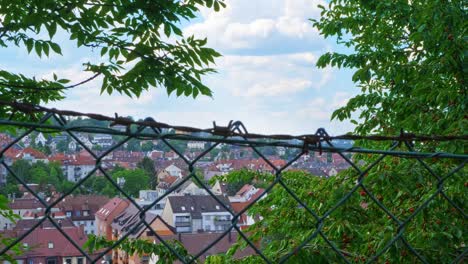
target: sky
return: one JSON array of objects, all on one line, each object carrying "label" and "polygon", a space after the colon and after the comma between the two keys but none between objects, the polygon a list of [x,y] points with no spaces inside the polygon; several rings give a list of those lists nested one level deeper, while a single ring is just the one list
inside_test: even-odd
[{"label": "sky", "polygon": [[[117,112],[121,116],[131,115],[137,118],[152,117],[158,121],[175,125],[182,125],[209,128],[214,120],[219,125],[227,124],[231,120],[241,120],[250,132],[270,134],[311,134],[321,127],[325,128],[332,136],[351,131],[353,127],[349,122],[329,121],[333,111],[344,104],[359,91],[351,80],[352,71],[334,68],[318,69],[315,64],[320,55],[328,51],[347,52],[332,39],[324,39],[312,26],[311,18],[318,18],[320,14],[317,4],[325,4],[320,0],[226,0],[227,7],[219,12],[208,10],[201,10],[199,17],[193,21],[183,23],[183,31],[185,36],[208,37],[208,45],[224,55],[216,61],[215,67],[219,72],[204,78],[205,83],[211,88],[214,94],[213,98],[206,97],[188,98],[167,95],[165,89],[150,89],[137,99],[117,94],[112,95],[104,94],[100,95],[100,80],[89,83],[82,87],[67,91],[65,100],[48,104],[47,106],[63,109],[112,115]],[[0,49],[0,68],[15,72],[21,72],[41,78],[50,77],[54,71],[60,77],[64,77],[77,82],[91,75],[83,71],[82,63],[99,57],[99,51],[79,49],[65,41],[62,50],[63,56],[57,55],[41,59],[34,55],[28,55],[24,48],[14,48]]]}]

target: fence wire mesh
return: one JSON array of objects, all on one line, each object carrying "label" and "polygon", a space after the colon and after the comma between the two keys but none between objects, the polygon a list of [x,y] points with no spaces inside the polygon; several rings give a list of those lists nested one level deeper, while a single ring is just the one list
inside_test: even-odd
[{"label": "fence wire mesh", "polygon": [[[426,256],[405,237],[405,230],[428,208],[430,203],[439,197],[445,199],[464,221],[467,217],[464,209],[466,201],[457,202],[445,191],[444,184],[456,174],[462,174],[462,183],[466,180],[464,170],[468,155],[442,152],[419,152],[413,142],[443,140],[460,140],[465,145],[466,136],[452,137],[423,137],[402,133],[394,137],[364,137],[348,136],[330,137],[324,129],[319,129],[315,134],[297,137],[278,135],[269,137],[256,134],[249,134],[241,122],[232,122],[224,127],[214,125],[213,129],[196,129],[185,127],[176,127],[156,122],[150,118],[137,122],[118,117],[111,118],[95,115],[84,115],[99,120],[113,121],[113,125],[123,125],[127,128],[122,130],[115,127],[77,126],[69,125],[70,117],[80,116],[75,112],[58,111],[54,109],[23,106],[16,109],[40,117],[38,121],[6,119],[0,120],[0,126],[9,131],[23,131],[15,139],[0,149],[0,162],[11,176],[36,198],[45,209],[43,217],[27,230],[1,248],[0,255],[6,254],[36,229],[49,222],[59,231],[88,262],[93,263],[100,262],[128,238],[142,229],[149,230],[181,263],[195,263],[210,253],[210,249],[233,232],[238,233],[238,239],[246,244],[258,258],[267,263],[284,263],[315,240],[322,239],[343,263],[354,263],[355,259],[353,254],[344,250],[339,244],[328,237],[325,230],[338,209],[344,208],[353,195],[360,194],[369,198],[369,202],[376,206],[395,228],[392,237],[373,254],[365,258],[363,262],[376,264],[397,242],[405,246],[399,249],[412,255],[414,260],[424,263],[429,263]],[[90,178],[95,177],[96,173],[102,175],[122,197],[137,209],[137,222],[128,231],[117,237],[107,249],[91,253],[71,237],[53,217],[53,208],[77,190]],[[65,133],[94,159],[94,166],[69,189],[52,201],[47,201],[20,177],[5,160],[5,153],[24,138],[36,132],[47,134]],[[192,255],[184,255],[153,229],[152,220],[145,217],[148,211],[187,182],[192,181],[200,187],[231,215],[228,226],[210,243],[200,251]],[[131,140],[159,140],[182,161],[187,168],[188,174],[150,204],[143,206],[137,203],[110,174],[104,163],[106,156],[122,147]],[[211,189],[196,171],[196,165],[208,154],[220,145],[228,145],[250,149],[267,166],[271,168],[272,179],[261,194],[253,199],[249,204],[237,212]],[[245,213],[276,188],[282,188],[299,207],[305,210],[313,227],[309,234],[291,250],[277,258],[272,258],[270,254],[264,254],[264,245],[256,240],[251,239],[250,234],[240,227],[239,223]],[[355,183],[334,205],[321,213],[302,198],[283,176],[285,171],[306,155],[323,152],[339,155],[357,176]],[[422,200],[405,218],[398,214],[367,186],[366,175],[375,168],[381,165],[382,160],[389,159],[410,159],[432,177],[436,187],[434,191],[424,195]],[[95,151],[80,138],[76,133],[92,133],[118,136],[120,140],[104,151]],[[279,165],[262,152],[263,147],[282,147],[295,150],[295,154],[284,163]],[[209,147],[189,158],[174,145],[173,141],[194,142],[210,142]],[[335,146],[334,139],[353,139],[362,142],[379,142],[379,146],[389,145],[386,149]],[[429,160],[449,160],[453,165],[448,172],[442,175],[430,166]],[[442,262],[460,263],[466,260],[467,247],[463,244],[453,251],[453,258]],[[362,163],[355,159],[355,155],[372,155],[372,162]],[[186,132],[203,132],[203,135],[195,135]],[[465,225],[458,227],[464,231]],[[408,172],[408,177],[412,176],[412,172]],[[170,132],[166,129],[177,129]]]}]

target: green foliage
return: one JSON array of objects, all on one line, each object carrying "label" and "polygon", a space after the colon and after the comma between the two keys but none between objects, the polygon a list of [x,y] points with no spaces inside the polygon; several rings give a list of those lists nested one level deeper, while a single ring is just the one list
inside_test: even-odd
[{"label": "green foliage", "polygon": [[[11,168],[17,177],[28,183],[32,183],[39,184],[38,192],[50,192],[53,186],[58,192],[62,192],[73,186],[66,179],[59,163],[53,162],[46,163],[39,161],[31,165],[27,160],[17,160],[12,164]],[[9,173],[7,176],[7,184],[0,192],[5,195],[11,194],[15,194],[16,198],[22,195],[19,191],[18,187],[19,181]]]},{"label": "green foliage", "polygon": [[[50,57],[54,53],[62,56],[61,43],[56,42],[56,34],[63,35],[78,47],[86,47],[90,50],[98,50],[103,62],[98,64],[91,61],[83,63],[83,68],[91,77],[77,84],[69,84],[69,80],[61,78],[54,73],[51,79],[38,79],[6,70],[0,69],[0,99],[8,101],[16,100],[37,104],[64,99],[64,89],[71,88],[93,80],[97,77],[102,77],[101,93],[110,93],[116,92],[138,97],[151,87],[165,87],[168,94],[175,92],[177,96],[183,95],[196,97],[200,95],[212,96],[211,90],[202,83],[202,76],[216,71],[211,66],[220,54],[206,46],[207,39],[198,39],[193,36],[183,36],[180,26],[182,20],[193,20],[200,9],[206,7],[218,10],[226,4],[221,0],[168,1],[153,3],[144,1],[122,0],[111,0],[58,2],[53,0],[33,1],[22,1],[0,0],[0,15],[2,22],[0,29],[0,47],[8,47],[15,46],[24,48],[40,57]],[[6,107],[0,111],[0,116],[7,117],[13,109]],[[16,118],[27,117],[16,114]]]},{"label": "green foliage", "polygon": [[[355,262],[368,261],[398,234],[398,224],[382,210],[362,188],[358,188],[346,201],[339,202],[355,186],[358,175],[355,171],[349,169],[330,179],[320,178],[305,172],[288,171],[283,174],[282,178],[285,183],[298,198],[320,218],[330,211],[336,204],[340,206],[324,219],[323,226],[319,224],[318,220],[280,186],[274,187],[272,191],[249,210],[248,214],[262,216],[262,220],[257,222],[246,230],[252,242],[259,244],[263,253],[275,263],[292,251],[315,232],[319,226],[325,237],[331,241],[337,249],[351,261]],[[404,229],[404,239],[431,263],[445,263],[452,260],[463,251],[467,239],[463,236],[464,216],[439,194],[418,214],[412,215],[437,189],[435,178],[418,163],[401,162],[398,158],[387,158],[365,176],[364,183],[368,191],[400,221],[409,220]],[[320,235],[309,241],[305,247],[292,256],[287,263],[341,263],[342,259]],[[415,263],[417,260],[399,238],[379,260],[379,264],[387,261],[399,263]],[[468,196],[463,185],[459,186],[456,182],[463,178],[463,171],[445,184],[444,190],[457,205],[462,208]],[[429,165],[435,172],[443,175],[452,168],[441,162]],[[383,168],[389,168],[392,164],[395,170],[380,171]],[[243,263],[259,263],[259,258]],[[243,240],[239,240],[242,248],[247,245]]]},{"label": "green foliage", "polygon": [[141,146],[141,150],[146,152],[151,151],[152,151],[154,147],[152,142],[144,142]]},{"label": "green foliage", "polygon": [[[5,218],[12,222],[15,222],[20,219],[20,216],[14,213],[8,206],[9,201],[6,197],[1,194],[0,195],[0,217]],[[11,248],[9,254],[6,254],[0,255],[0,261],[7,261],[11,263],[17,263],[15,259],[14,258],[15,254],[17,256],[22,254],[28,248],[24,248],[21,244],[17,244]],[[5,245],[9,245],[14,242],[15,238],[10,238],[2,237],[2,235],[0,232],[0,244]]]},{"label": "green foliage", "polygon": [[148,175],[145,170],[139,168],[132,170],[123,170],[113,173],[112,174],[112,178],[117,182],[117,178],[122,178],[126,180],[122,188],[128,194],[133,197],[138,197],[139,193],[139,190],[149,189],[150,185],[150,180]]},{"label": "green foliage", "polygon": [[56,148],[57,152],[61,152],[63,153],[68,151],[68,146],[69,142],[65,140],[61,141],[60,140],[57,144]]},{"label": "green foliage", "polygon": [[[326,37],[336,37],[338,43],[350,48],[350,53],[329,52],[321,56],[317,63],[318,68],[330,66],[356,69],[353,78],[362,92],[350,100],[347,105],[334,111],[332,118],[342,120],[349,119],[357,125],[355,132],[362,134],[368,134],[373,132],[396,135],[402,129],[414,133],[431,135],[436,134],[463,134],[467,126],[466,109],[468,101],[465,76],[467,71],[464,64],[467,41],[466,36],[467,24],[466,2],[460,0],[452,1],[405,1],[401,0],[369,1],[347,1],[331,0],[327,8],[322,6],[321,18],[314,21],[314,27]],[[463,151],[462,144],[449,151]]]},{"label": "green foliage", "polygon": [[156,168],[155,167],[154,161],[147,157],[144,157],[137,165],[137,167],[145,171],[149,178],[150,184],[149,188],[150,187],[151,189],[155,189],[158,183],[157,182]]}]

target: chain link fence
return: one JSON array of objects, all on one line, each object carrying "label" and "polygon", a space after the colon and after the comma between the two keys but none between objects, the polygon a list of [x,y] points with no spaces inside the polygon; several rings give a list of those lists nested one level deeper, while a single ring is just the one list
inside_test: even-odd
[{"label": "chain link fence", "polygon": [[[325,227],[338,209],[343,208],[353,195],[360,194],[367,197],[372,205],[382,212],[382,216],[387,218],[395,228],[392,236],[370,256],[362,261],[368,263],[382,263],[380,257],[385,255],[397,242],[404,246],[400,250],[412,255],[414,260],[424,263],[429,263],[426,256],[417,248],[413,247],[405,236],[405,230],[436,199],[441,198],[448,202],[462,222],[466,220],[465,205],[467,201],[455,201],[451,194],[446,193],[445,184],[456,175],[461,176],[460,185],[465,183],[465,165],[468,159],[468,155],[440,152],[419,152],[413,143],[418,141],[428,145],[435,142],[459,140],[464,145],[467,137],[439,137],[419,136],[402,133],[394,137],[359,137],[346,135],[338,137],[330,137],[323,128],[311,135],[297,136],[282,135],[268,136],[249,133],[241,122],[232,122],[226,126],[218,126],[208,129],[200,129],[172,126],[157,122],[150,118],[138,122],[116,116],[115,118],[23,105],[15,110],[29,114],[36,119],[17,121],[13,118],[0,120],[0,126],[9,131],[21,131],[14,140],[0,149],[0,161],[9,174],[40,202],[45,209],[44,216],[27,231],[10,241],[0,249],[0,255],[8,253],[34,230],[48,221],[91,263],[99,263],[137,231],[143,229],[151,231],[159,243],[165,246],[174,257],[183,263],[193,263],[205,258],[212,247],[235,232],[239,241],[245,244],[257,258],[267,263],[282,263],[290,261],[293,256],[310,245],[311,241],[321,239],[343,264],[356,262],[352,253],[344,251],[338,242],[328,238]],[[106,249],[92,253],[86,249],[67,234],[53,216],[53,208],[81,187],[89,179],[98,173],[108,181],[114,188],[138,210],[138,223],[118,238]],[[47,201],[28,185],[11,167],[5,160],[5,153],[24,138],[34,132],[55,135],[59,133],[65,133],[93,158],[95,163],[91,170],[58,198],[52,201]],[[230,213],[229,226],[204,248],[195,254],[182,254],[180,250],[175,249],[173,244],[153,230],[152,222],[145,216],[149,209],[165,199],[189,180],[198,185],[226,211]],[[146,206],[139,205],[112,177],[104,165],[106,156],[122,147],[131,140],[159,140],[185,164],[188,174],[150,204]],[[196,171],[198,162],[220,145],[227,145],[250,149],[270,170],[272,177],[262,194],[256,197],[246,206],[237,212],[211,189]],[[242,216],[276,188],[281,188],[298,206],[305,211],[313,224],[314,229],[291,250],[277,258],[271,258],[271,254],[264,254],[264,246],[261,241],[251,239],[250,233],[239,226]],[[305,156],[314,153],[333,153],[339,156],[356,175],[355,183],[334,205],[320,213],[298,194],[297,189],[289,187],[289,181],[283,178],[284,173]],[[370,171],[381,165],[383,159],[410,159],[434,180],[434,191],[423,196],[423,201],[404,218],[388,207],[384,201],[367,186],[366,177]],[[112,135],[121,139],[107,149],[97,152],[79,138],[76,133],[86,133]],[[292,155],[285,163],[278,165],[262,152],[263,147],[279,147],[294,150]],[[174,145],[174,141],[191,142],[208,142],[209,146],[195,156],[190,159]],[[110,127],[84,126],[70,126],[70,117],[85,116],[98,120],[104,120],[112,123]],[[334,144],[336,139],[351,139],[366,143],[374,142],[379,146],[389,145],[387,149],[362,148],[357,146],[341,147]],[[467,247],[463,243],[453,252],[453,258],[442,262],[460,263],[466,260]],[[429,161],[435,160],[450,163],[450,168],[443,174],[432,167]],[[364,162],[355,157],[372,156],[369,162]],[[463,224],[457,227],[465,232],[467,226]],[[262,216],[256,220],[262,222]],[[413,175],[408,171],[408,178]],[[464,232],[461,239],[465,241]]]}]

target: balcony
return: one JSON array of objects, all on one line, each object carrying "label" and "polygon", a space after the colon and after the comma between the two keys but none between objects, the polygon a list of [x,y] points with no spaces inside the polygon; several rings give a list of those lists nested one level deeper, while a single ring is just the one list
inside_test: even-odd
[{"label": "balcony", "polygon": [[191,226],[191,222],[189,221],[176,221],[175,224],[176,227],[180,227]]},{"label": "balcony", "polygon": [[217,225],[231,225],[231,220],[227,219],[214,219],[214,224]]}]

